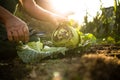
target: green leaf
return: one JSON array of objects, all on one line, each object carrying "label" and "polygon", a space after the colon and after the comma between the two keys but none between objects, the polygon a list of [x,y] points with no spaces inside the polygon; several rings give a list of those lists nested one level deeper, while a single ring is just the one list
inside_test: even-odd
[{"label": "green leaf", "polygon": [[65,52],[65,51],[69,50],[65,47],[54,47],[44,46],[43,48],[43,44],[39,41],[35,42],[29,42],[26,44],[18,46],[17,52],[18,56],[22,59],[23,62],[28,63],[33,63],[38,62],[46,57],[51,56],[53,56],[61,53],[64,54]]},{"label": "green leaf", "polygon": [[92,34],[90,33],[85,34],[81,35],[81,43],[78,45],[91,45],[96,43],[96,37]]}]

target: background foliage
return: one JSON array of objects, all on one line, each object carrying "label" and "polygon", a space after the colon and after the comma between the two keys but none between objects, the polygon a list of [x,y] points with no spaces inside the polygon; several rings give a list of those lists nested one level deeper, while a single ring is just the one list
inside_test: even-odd
[{"label": "background foliage", "polygon": [[102,6],[101,4],[101,9],[100,9],[102,13],[101,15],[99,11],[96,16],[97,17],[94,17],[93,21],[89,22],[88,21],[88,17],[86,12],[86,16],[84,17],[84,21],[85,25],[82,26],[81,31],[85,33],[91,33],[95,35],[97,37],[95,38],[102,39],[107,39],[111,37],[112,38],[117,42],[119,42],[120,38],[119,36],[120,32],[120,21],[119,23],[120,19],[120,9],[119,11],[120,5],[120,1],[118,0],[114,0],[115,3],[114,4],[116,5],[105,8],[103,7]]}]

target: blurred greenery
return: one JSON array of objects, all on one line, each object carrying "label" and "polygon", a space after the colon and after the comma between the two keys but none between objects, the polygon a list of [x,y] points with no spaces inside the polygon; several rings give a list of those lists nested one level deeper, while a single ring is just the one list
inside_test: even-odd
[{"label": "blurred greenery", "polygon": [[114,27],[115,22],[115,18],[113,10],[115,9],[112,7],[108,7],[110,8],[101,8],[102,14],[101,14],[98,12],[96,16],[96,18],[95,16],[92,22],[87,22],[87,16],[85,16],[85,25],[82,26],[82,30],[80,31],[83,31],[85,33],[90,33],[94,34],[97,38],[102,38],[112,35]]},{"label": "blurred greenery", "polygon": [[88,22],[88,17],[87,13],[88,14],[87,12],[85,17],[84,16],[84,21],[85,25],[82,26],[81,31],[84,33],[91,33],[96,36],[97,39],[102,39],[100,40],[104,42],[103,39],[109,42],[107,42],[108,44],[111,40],[112,38],[112,43],[119,42],[120,40],[120,35],[119,37],[120,33],[120,21],[119,23],[120,19],[120,9],[119,11],[120,5],[120,1],[118,0],[114,0],[114,6],[106,7],[107,8],[101,6],[100,11],[101,9],[102,14],[99,12],[97,12],[97,14],[93,19],[93,21]]},{"label": "blurred greenery", "polygon": [[[75,44],[75,47],[74,47],[76,51],[82,50],[82,51],[87,50],[88,50],[91,45],[100,44],[120,44],[120,21],[120,9],[119,11],[120,5],[120,1],[118,0],[114,0],[114,6],[106,7],[102,7],[102,5],[101,3],[100,10],[100,11],[98,11],[96,16],[93,19],[93,21],[88,21],[88,12],[86,12],[86,16],[84,16],[84,24],[81,26],[73,20],[67,21],[69,22],[64,22],[59,25],[57,29],[56,27],[55,29],[55,25],[48,22],[40,21],[37,20],[28,15],[22,8],[18,5],[15,15],[19,17],[25,21],[28,25],[30,29],[31,28],[35,30],[35,32],[41,32],[39,31],[47,32],[46,37],[47,40],[45,42],[49,41],[48,40],[47,36],[48,37],[50,38],[53,37],[52,34],[55,30],[56,32],[59,27],[59,26],[64,25],[68,27],[68,25],[72,27],[72,28],[68,30],[73,31],[74,28],[77,33],[76,35],[73,35],[74,41],[73,38],[71,42],[65,38],[67,38],[64,34],[67,29],[67,28],[65,28],[66,30],[62,31],[61,32],[59,38],[64,37],[63,41],[61,40],[63,45],[67,45],[71,43],[72,42],[72,46],[74,46],[73,44]],[[33,54],[33,52],[36,56],[36,53],[40,53],[41,52],[41,48],[40,46],[36,45],[36,44],[39,44],[36,42],[29,42],[35,44],[35,45],[34,45],[34,50],[32,50],[31,48],[29,49],[23,49],[22,53],[29,53]],[[53,52],[61,53],[62,52],[60,52],[62,48],[58,51],[56,50],[60,47],[67,47],[65,46],[59,46],[55,47],[55,44],[52,44],[53,45],[48,47],[50,48],[49,51],[55,50],[52,52],[50,52],[50,54],[47,54],[48,55],[50,56]],[[42,45],[44,49],[44,46],[47,45],[43,42],[40,44],[44,44]],[[74,37],[77,35],[79,38],[79,43],[78,42],[78,38]],[[49,50],[45,51],[43,52],[45,53],[49,52],[48,51]],[[36,59],[34,55],[31,58],[31,59],[34,58]],[[56,41],[57,44],[59,44],[60,40],[59,42]],[[38,52],[34,51],[35,50],[40,51],[40,52]],[[50,41],[50,44],[53,42],[51,41]],[[41,58],[42,60],[43,56],[43,54]],[[79,44],[76,46],[76,43]],[[54,49],[52,48],[54,45]],[[100,13],[101,10],[102,13]],[[58,35],[58,33],[55,34]],[[49,44],[49,43],[47,44],[48,46]],[[67,33],[66,34],[68,37]],[[27,45],[29,44],[24,44]],[[60,29],[61,31],[61,27]],[[81,49],[85,49],[83,50]],[[31,50],[31,52],[29,51]],[[71,37],[71,34],[70,35]],[[21,51],[20,52],[21,54]],[[41,54],[40,55],[41,57]],[[45,55],[46,56],[46,53]]]},{"label": "blurred greenery", "polygon": [[[85,34],[87,33],[91,33],[92,34],[98,39],[103,40],[103,39],[107,40],[108,37],[112,37],[115,41],[116,42],[118,42],[120,39],[120,35],[119,37],[120,31],[120,22],[119,24],[120,18],[120,9],[119,11],[120,5],[120,1],[118,0],[114,0],[114,6],[106,7],[101,6],[103,5],[101,0],[100,0],[101,4],[100,7],[100,11],[98,11],[96,16],[93,19],[93,21],[88,22],[88,16],[89,18],[88,14],[90,13],[86,12],[86,16],[84,16],[84,25],[81,26],[78,24],[73,20],[72,20],[68,23],[73,26],[75,28],[80,28],[80,31]],[[57,30],[56,29],[55,25],[49,22],[41,21],[37,20],[33,18],[29,15],[26,12],[19,4],[16,9],[15,15],[19,17],[25,21],[28,25],[30,29],[31,29],[31,28],[35,30],[35,32],[45,32],[46,34],[46,38],[47,36],[50,40],[51,34],[52,36],[53,31]],[[67,22],[66,24],[68,24]]]}]

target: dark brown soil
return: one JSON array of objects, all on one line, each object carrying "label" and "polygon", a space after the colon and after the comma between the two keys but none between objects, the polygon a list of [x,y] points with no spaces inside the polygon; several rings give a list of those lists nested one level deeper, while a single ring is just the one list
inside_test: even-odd
[{"label": "dark brown soil", "polygon": [[90,48],[89,49],[89,50],[83,52],[77,53],[74,51],[70,51],[65,55],[59,55],[61,56],[53,59],[47,58],[38,63],[32,64],[26,64],[22,62],[19,58],[16,58],[12,60],[0,61],[0,80],[120,80],[120,59],[119,61],[120,55],[120,46],[112,45],[97,45]]}]

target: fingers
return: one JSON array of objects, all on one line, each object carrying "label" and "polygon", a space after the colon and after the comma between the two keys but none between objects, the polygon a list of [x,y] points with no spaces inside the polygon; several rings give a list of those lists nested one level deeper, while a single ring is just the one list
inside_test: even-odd
[{"label": "fingers", "polygon": [[16,31],[12,31],[10,32],[9,30],[8,35],[8,37],[9,41],[13,42],[17,42],[22,41],[20,39],[22,38],[20,37],[18,32]]},{"label": "fingers", "polygon": [[27,42],[29,41],[29,31],[27,26],[19,28],[16,30],[7,31],[9,41],[20,42],[18,41]]},{"label": "fingers", "polygon": [[12,33],[9,31],[7,32],[8,38],[9,41],[13,41]]},{"label": "fingers", "polygon": [[8,31],[8,40],[12,42],[13,41],[18,42],[19,40],[18,33],[15,31]]},{"label": "fingers", "polygon": [[[28,27],[26,26],[21,28],[20,30],[18,31],[18,35],[17,35],[18,37],[16,37],[16,39],[15,39],[16,41],[28,42],[29,41],[29,30],[28,30]],[[19,38],[18,38],[19,37]]]},{"label": "fingers", "polygon": [[13,40],[16,42],[20,41],[19,40],[19,36],[17,31],[14,31],[13,34]]},{"label": "fingers", "polygon": [[24,36],[24,41],[27,42],[29,41],[29,31],[27,27],[25,27],[23,28]]},{"label": "fingers", "polygon": [[24,33],[22,29],[21,29],[18,31],[19,41],[23,41],[24,43]]}]

